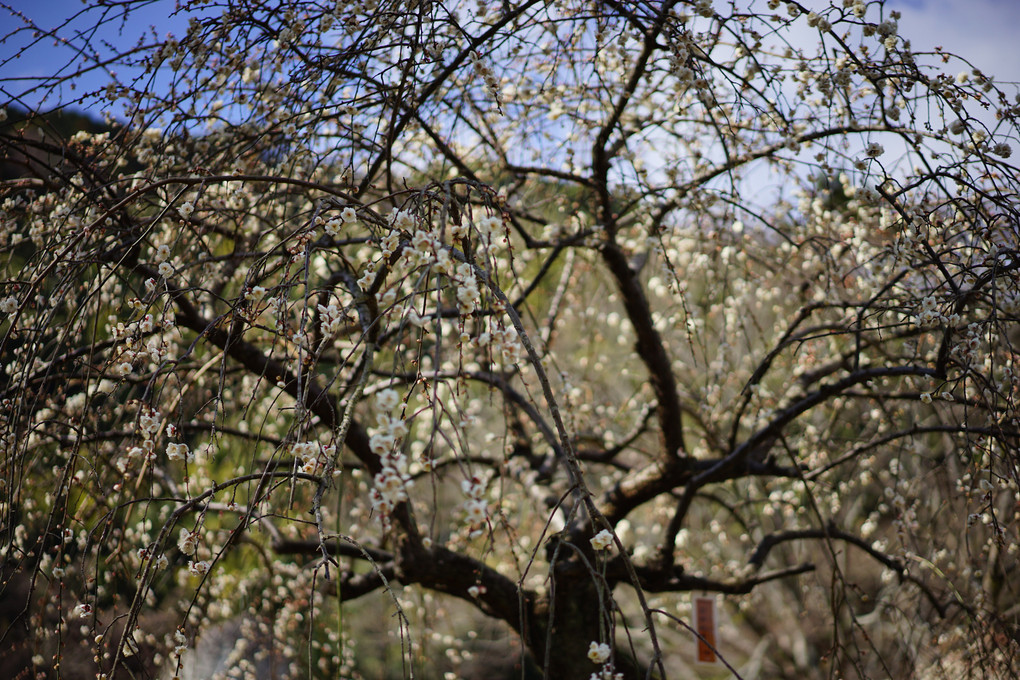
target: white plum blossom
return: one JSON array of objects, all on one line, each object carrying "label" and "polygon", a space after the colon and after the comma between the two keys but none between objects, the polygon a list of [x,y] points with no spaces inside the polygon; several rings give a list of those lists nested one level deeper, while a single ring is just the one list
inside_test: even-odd
[{"label": "white plum blossom", "polygon": [[209,562],[204,560],[200,561],[189,561],[189,570],[191,574],[200,576],[208,573],[211,566]]},{"label": "white plum blossom", "polygon": [[423,316],[413,307],[408,310],[406,317],[409,323],[418,328],[422,328],[427,324],[430,319],[429,315]]},{"label": "white plum blossom", "polygon": [[171,655],[173,659],[179,659],[184,654],[188,647],[187,638],[180,630],[175,631],[173,636],[174,646]]},{"label": "white plum blossom", "polygon": [[597,664],[603,664],[611,657],[611,650],[608,644],[591,641],[587,655],[590,660]]},{"label": "white plum blossom", "polygon": [[476,476],[461,481],[462,492],[468,497],[463,506],[468,526],[477,527],[485,522],[488,516],[488,502],[483,498],[486,487],[484,480]]},{"label": "white plum blossom", "polygon": [[482,499],[468,499],[464,504],[464,508],[468,525],[476,525],[485,522],[487,517],[488,503]]},{"label": "white plum blossom", "polygon": [[613,534],[607,530],[603,529],[594,536],[590,541],[593,548],[598,551],[608,550],[613,544]]},{"label": "white plum blossom", "polygon": [[398,210],[394,209],[389,216],[389,222],[392,228],[410,233],[419,231],[417,228],[418,222],[410,211]]},{"label": "white plum blossom", "polygon": [[397,392],[392,389],[388,388],[380,391],[375,397],[376,405],[383,411],[392,411],[400,403],[400,398]]},{"label": "white plum blossom", "polygon": [[476,226],[483,242],[490,246],[494,244],[497,239],[503,235],[503,222],[501,216],[495,215],[490,215],[481,218],[477,221]]},{"label": "white plum blossom", "polygon": [[377,455],[382,456],[390,452],[394,449],[397,440],[395,436],[386,430],[374,433],[370,437],[370,449]]},{"label": "white plum blossom", "polygon": [[396,251],[400,243],[400,233],[397,231],[391,231],[380,241],[380,251],[384,259],[389,259],[392,254]]},{"label": "white plum blossom", "polygon": [[376,279],[375,262],[368,262],[361,277],[357,281],[358,286],[363,290],[368,289],[373,284]]},{"label": "white plum blossom", "polygon": [[623,673],[615,673],[611,665],[607,665],[600,671],[590,675],[589,680],[623,680],[624,676]]},{"label": "white plum blossom", "polygon": [[327,235],[334,238],[339,236],[343,223],[339,218],[332,218],[325,222],[324,230]]},{"label": "white plum blossom", "polygon": [[160,244],[157,248],[154,254],[154,258],[155,262],[160,263],[165,261],[169,259],[171,255],[171,250],[169,246],[165,244]]},{"label": "white plum blossom", "polygon": [[467,315],[475,311],[481,302],[478,284],[470,265],[465,264],[458,268],[458,276],[456,292],[459,312],[463,315]]},{"label": "white plum blossom", "polygon": [[167,458],[170,460],[185,460],[191,463],[194,459],[194,454],[185,443],[169,443],[167,446]]},{"label": "white plum blossom", "polygon": [[198,544],[198,535],[197,531],[191,531],[185,528],[182,528],[179,535],[178,542],[178,549],[186,555],[193,555],[196,553]]},{"label": "white plum blossom", "polygon": [[18,301],[16,297],[12,296],[8,296],[0,300],[0,312],[1,312],[7,315],[12,315],[18,310]]}]

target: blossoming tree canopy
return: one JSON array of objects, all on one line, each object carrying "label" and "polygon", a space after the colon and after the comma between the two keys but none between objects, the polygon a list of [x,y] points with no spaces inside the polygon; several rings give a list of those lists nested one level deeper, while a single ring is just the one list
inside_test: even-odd
[{"label": "blossoming tree canopy", "polygon": [[[161,2],[126,0],[85,6],[63,23],[12,10],[2,69],[57,43],[73,50],[64,68],[0,83],[4,101],[0,251],[0,563],[4,666],[69,677],[187,676],[194,641],[226,621],[264,651],[228,670],[261,677],[256,658],[288,677],[492,677],[499,662],[511,678],[687,678],[698,647],[741,677],[1006,677],[1018,673],[1018,374],[1019,308],[1017,93],[955,55],[914,52],[892,9],[877,1],[657,2]],[[693,634],[692,595],[714,595],[711,640]],[[137,27],[164,11],[174,32]]]}]

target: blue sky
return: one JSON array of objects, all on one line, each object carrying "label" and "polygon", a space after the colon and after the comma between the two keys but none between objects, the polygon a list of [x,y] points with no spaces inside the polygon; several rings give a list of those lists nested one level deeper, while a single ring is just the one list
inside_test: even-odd
[{"label": "blue sky", "polygon": [[[1020,0],[891,0],[888,6],[902,12],[900,35],[911,40],[915,51],[932,50],[936,45],[966,57],[977,67],[1001,83],[1020,81],[1020,38],[1015,27],[1020,26]],[[0,43],[0,87],[16,92],[23,90],[24,80],[3,84],[4,79],[50,75],[74,64],[76,57],[68,48],[53,46],[51,39],[37,43],[20,58],[3,62],[18,53],[19,47],[31,41],[27,33],[19,33],[15,39]],[[89,8],[87,15],[71,27],[85,28],[97,9],[91,1],[73,0],[7,0],[6,6],[31,18],[43,29],[52,29],[61,25],[64,19]],[[134,36],[152,26],[160,36],[168,32],[183,33],[186,22],[170,15],[175,3],[167,0],[156,0],[146,11],[136,13],[126,27],[107,25],[96,36],[123,45],[126,36]],[[0,5],[0,35],[5,35],[20,23]],[[97,89],[107,82],[107,75],[98,69],[83,87]],[[82,92],[81,88],[73,92],[65,89],[56,96],[67,98],[74,97]],[[963,69],[961,63],[948,67],[953,72]],[[821,3],[804,0],[807,6]],[[0,91],[0,100],[9,98]]]},{"label": "blue sky", "polygon": [[915,51],[930,50],[937,46],[965,57],[986,74],[994,76],[997,82],[1020,82],[1020,35],[1017,28],[1020,24],[1020,0],[895,0],[888,5],[902,12],[903,16],[900,22],[900,34],[910,40]]},{"label": "blue sky", "polygon": [[[0,88],[20,93],[38,77],[72,73],[89,60],[83,60],[69,47],[55,43],[51,38],[36,39],[28,31],[19,30],[13,37],[0,42]],[[90,0],[0,0],[0,37],[24,25],[12,12],[21,14],[30,19],[38,28],[65,36],[92,29],[103,10]],[[129,22],[111,21],[91,33],[90,40],[101,56],[110,52],[103,46],[104,40],[119,47],[132,44],[144,33],[154,31],[161,37],[170,32],[183,35],[187,25],[186,19],[172,15],[175,3],[167,0],[151,0],[151,4],[132,14]],[[98,66],[88,77],[80,80],[80,86],[73,91],[66,87],[55,93],[49,103],[55,106],[59,99],[74,99],[83,92],[103,87],[110,79],[104,68]],[[0,93],[0,101],[9,98]],[[5,83],[9,79],[19,79]]]}]

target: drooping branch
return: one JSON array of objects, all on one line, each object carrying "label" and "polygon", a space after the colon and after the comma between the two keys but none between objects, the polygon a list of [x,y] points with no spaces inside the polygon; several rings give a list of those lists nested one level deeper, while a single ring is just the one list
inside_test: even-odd
[{"label": "drooping branch", "polygon": [[646,73],[649,62],[658,48],[657,39],[670,15],[674,3],[668,2],[659,8],[655,23],[642,37],[643,43],[641,52],[635,60],[629,76],[606,119],[601,126],[592,147],[592,176],[599,205],[600,218],[606,226],[607,240],[601,247],[602,257],[614,279],[622,298],[625,310],[637,337],[637,353],[646,366],[658,405],[659,426],[662,434],[663,455],[668,459],[675,459],[685,456],[682,425],[682,413],[671,363],[662,338],[654,326],[650,306],[637,274],[631,267],[616,240],[618,225],[613,205],[613,194],[609,182],[610,164],[619,148],[610,148],[610,141],[619,124],[620,119]]},{"label": "drooping branch", "polygon": [[[171,296],[179,310],[177,316],[179,324],[192,330],[207,342],[223,350],[225,354],[245,367],[252,375],[261,377],[281,386],[289,394],[296,399],[300,399],[303,392],[306,409],[318,416],[327,427],[334,429],[339,425],[339,416],[332,396],[311,376],[305,376],[303,388],[299,393],[299,379],[282,363],[265,355],[259,348],[243,339],[243,329],[235,325],[226,331],[213,321],[203,318],[187,300],[183,291],[175,291]],[[352,421],[344,443],[371,473],[376,474],[381,468],[378,456],[371,451],[368,434],[357,421]]]},{"label": "drooping branch", "polygon": [[397,556],[396,578],[405,585],[416,584],[451,595],[479,606],[485,613],[509,624],[525,641],[529,641],[536,625],[535,614],[536,595],[483,562],[443,547],[427,548],[405,542]]},{"label": "drooping branch", "polygon": [[[757,586],[772,581],[815,571],[815,565],[805,563],[768,572],[741,579],[721,580],[687,574],[680,568],[662,569],[660,565],[635,565],[635,569],[640,579],[641,587],[648,592],[662,593],[667,592],[687,592],[696,591],[715,592],[734,595],[748,594]],[[611,583],[627,583],[627,577],[614,558],[608,567],[606,578]]]},{"label": "drooping branch", "polygon": [[614,243],[606,243],[602,249],[602,256],[615,280],[627,314],[637,336],[636,351],[648,370],[649,380],[657,401],[657,412],[662,438],[664,455],[671,460],[685,457],[682,422],[682,411],[672,366],[664,341],[654,325],[650,306],[637,274],[631,268],[622,250]]},{"label": "drooping branch", "polygon": [[942,618],[946,616],[950,606],[955,605],[972,614],[972,609],[958,598],[943,602],[927,584],[911,573],[904,563],[873,547],[871,543],[856,535],[842,530],[831,523],[823,528],[791,530],[767,535],[761,540],[751,556],[749,563],[757,569],[761,568],[772,549],[778,545],[788,542],[810,539],[837,540],[852,544],[895,573],[900,580],[912,583],[922,592]]}]

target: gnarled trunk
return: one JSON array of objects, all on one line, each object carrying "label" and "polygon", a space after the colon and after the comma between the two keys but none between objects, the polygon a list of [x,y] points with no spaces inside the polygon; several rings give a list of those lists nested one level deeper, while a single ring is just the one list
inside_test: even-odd
[{"label": "gnarled trunk", "polygon": [[[592,574],[586,565],[575,555],[570,558],[555,560],[548,595],[538,601],[531,610],[531,626],[525,639],[528,646],[548,680],[590,680],[592,673],[602,671],[603,664],[596,664],[587,656],[591,642],[606,642],[613,648],[611,595],[598,575]],[[614,672],[623,674],[625,680],[644,680],[645,672],[626,651],[617,649],[613,657]]]}]

